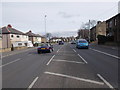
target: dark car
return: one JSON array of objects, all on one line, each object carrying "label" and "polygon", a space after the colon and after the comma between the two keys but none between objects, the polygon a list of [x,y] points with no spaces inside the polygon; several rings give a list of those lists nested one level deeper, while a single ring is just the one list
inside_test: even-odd
[{"label": "dark car", "polygon": [[71,44],[76,44],[76,41],[71,41]]},{"label": "dark car", "polygon": [[38,54],[43,52],[47,52],[51,53],[53,50],[53,45],[52,45],[48,43],[42,43],[37,49]]},{"label": "dark car", "polygon": [[60,45],[64,45],[64,42],[63,41],[59,41],[58,44]]},{"label": "dark car", "polygon": [[83,39],[80,39],[77,41],[76,48],[87,48],[88,49],[89,48],[89,44],[87,40]]}]

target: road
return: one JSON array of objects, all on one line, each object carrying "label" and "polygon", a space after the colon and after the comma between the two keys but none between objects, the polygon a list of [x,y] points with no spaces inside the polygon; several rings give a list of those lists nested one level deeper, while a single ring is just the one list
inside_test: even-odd
[{"label": "road", "polygon": [[36,48],[35,48],[18,53],[11,54],[6,56],[3,56],[2,65],[1,67],[3,72],[2,74],[3,76],[3,88],[111,88],[110,90],[114,88],[118,88],[118,62],[120,59],[118,56],[118,52],[117,49],[110,48],[91,44],[89,49],[76,49],[74,44],[66,43],[63,45],[54,45],[54,52],[50,53],[37,54]]}]

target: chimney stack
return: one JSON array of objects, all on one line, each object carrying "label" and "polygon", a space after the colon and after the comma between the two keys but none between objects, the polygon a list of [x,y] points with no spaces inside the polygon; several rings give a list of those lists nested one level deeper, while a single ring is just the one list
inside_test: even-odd
[{"label": "chimney stack", "polygon": [[12,27],[9,23],[7,27],[12,28]]}]

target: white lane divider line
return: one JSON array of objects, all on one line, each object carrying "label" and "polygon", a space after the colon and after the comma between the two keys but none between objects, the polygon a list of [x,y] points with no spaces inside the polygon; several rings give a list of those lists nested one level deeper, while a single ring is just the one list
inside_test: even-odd
[{"label": "white lane divider line", "polygon": [[52,57],[46,65],[49,65],[51,61],[52,61],[55,56],[54,54]]},{"label": "white lane divider line", "polygon": [[43,72],[46,74],[52,75],[59,76],[67,78],[73,79],[86,82],[91,83],[102,85],[104,85],[104,83],[92,80],[88,79],[80,78],[76,77],[63,74],[56,73],[50,72]]},{"label": "white lane divider line", "polygon": [[114,90],[115,90],[113,86],[107,81],[99,74],[97,74],[98,77],[110,88]]},{"label": "white lane divider line", "polygon": [[19,59],[21,58],[17,59],[8,63],[5,64],[0,66],[1,67],[3,67],[13,63],[18,61],[22,59]]},{"label": "white lane divider line", "polygon": [[74,52],[77,52],[75,51],[77,50],[73,49]]},{"label": "white lane divider line", "polygon": [[30,90],[34,85],[38,79],[40,77],[36,77],[30,85],[27,90]]},{"label": "white lane divider line", "polygon": [[29,54],[26,56],[31,56],[33,54]]},{"label": "white lane divider line", "polygon": [[62,46],[58,49],[57,53],[58,53],[63,46]]},{"label": "white lane divider line", "polygon": [[79,58],[80,57],[87,65],[88,63],[83,57],[78,54]]},{"label": "white lane divider line", "polygon": [[73,63],[84,64],[83,62],[72,61],[64,60],[57,59],[53,59],[53,61],[64,62]]},{"label": "white lane divider line", "polygon": [[104,54],[115,58],[120,59],[120,57],[114,55],[104,52],[94,49],[90,48],[91,50]]},{"label": "white lane divider line", "polygon": [[57,52],[58,53],[60,49],[58,49]]}]

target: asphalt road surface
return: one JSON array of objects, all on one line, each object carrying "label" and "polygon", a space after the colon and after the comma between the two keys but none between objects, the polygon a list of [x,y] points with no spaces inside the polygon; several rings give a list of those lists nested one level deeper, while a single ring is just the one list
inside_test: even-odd
[{"label": "asphalt road surface", "polygon": [[2,62],[2,66],[0,66],[1,69],[2,67],[3,88],[109,88],[113,90],[118,87],[118,62],[120,59],[120,57],[118,57],[118,52],[117,48],[106,47],[97,45],[91,44],[89,49],[77,49],[74,44],[66,43],[63,45],[59,45],[55,44],[54,47],[54,52],[50,53],[37,54],[37,52],[36,48],[25,50],[19,53],[19,51],[13,54],[5,55],[3,57]]}]

